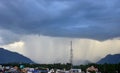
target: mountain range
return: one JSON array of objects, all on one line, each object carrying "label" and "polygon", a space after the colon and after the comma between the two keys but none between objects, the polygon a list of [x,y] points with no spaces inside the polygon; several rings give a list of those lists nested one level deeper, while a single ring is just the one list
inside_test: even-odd
[{"label": "mountain range", "polygon": [[112,55],[110,54],[106,56],[97,62],[98,64],[102,64],[106,63],[111,64],[115,64],[120,63],[120,54],[116,54]]},{"label": "mountain range", "polygon": [[[0,64],[14,63],[34,63],[32,60],[20,54],[15,52],[9,51],[3,48],[0,48]],[[115,54],[113,55],[109,54],[97,62],[97,64],[102,64],[106,63],[111,64],[115,64],[120,63],[120,54]]]},{"label": "mountain range", "polygon": [[9,51],[4,49],[5,48],[0,48],[0,64],[14,63],[34,63],[32,60],[18,53]]}]

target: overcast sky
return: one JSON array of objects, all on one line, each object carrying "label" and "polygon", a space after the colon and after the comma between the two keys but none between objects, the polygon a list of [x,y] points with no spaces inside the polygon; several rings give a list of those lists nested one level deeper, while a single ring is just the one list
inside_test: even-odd
[{"label": "overcast sky", "polygon": [[18,52],[30,58],[34,61],[40,63],[48,63],[61,62],[66,63],[64,62],[69,62],[69,57],[70,43],[71,39],[73,41],[74,55],[74,62],[75,64],[80,63],[84,63],[86,59],[87,60],[90,61],[95,62],[102,58],[103,57],[108,54],[111,54],[120,53],[120,22],[120,1],[118,0],[102,0],[98,1],[92,0],[0,0],[0,46],[5,48],[9,50]]}]

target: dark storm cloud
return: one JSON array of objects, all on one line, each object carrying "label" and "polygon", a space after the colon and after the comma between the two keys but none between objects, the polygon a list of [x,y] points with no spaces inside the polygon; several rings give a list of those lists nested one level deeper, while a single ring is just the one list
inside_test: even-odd
[{"label": "dark storm cloud", "polygon": [[7,30],[1,30],[0,28],[0,46],[5,44],[9,44],[10,43],[20,41],[20,37],[22,37],[18,34],[16,34]]},{"label": "dark storm cloud", "polygon": [[109,39],[119,37],[120,35],[120,29],[119,31],[120,23],[120,9],[119,0],[102,0],[98,1],[92,0],[0,0],[0,28],[2,29],[6,29],[16,33],[27,34],[37,34],[50,36],[67,37],[83,38],[87,38],[101,40]]}]

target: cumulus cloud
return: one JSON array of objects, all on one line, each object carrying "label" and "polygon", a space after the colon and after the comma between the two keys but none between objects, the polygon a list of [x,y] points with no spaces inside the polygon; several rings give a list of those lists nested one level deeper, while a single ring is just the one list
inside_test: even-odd
[{"label": "cumulus cloud", "polygon": [[119,29],[120,25],[120,9],[119,0],[110,1],[108,0],[97,1],[91,0],[48,0],[4,0],[0,0],[0,28],[9,30],[15,33],[24,34],[37,34],[49,36],[64,37],[84,38],[87,38],[99,40],[104,40],[119,37],[120,35]]}]

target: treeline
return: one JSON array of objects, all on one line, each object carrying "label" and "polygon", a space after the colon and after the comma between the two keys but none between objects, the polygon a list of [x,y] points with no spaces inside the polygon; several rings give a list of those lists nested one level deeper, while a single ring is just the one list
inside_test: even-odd
[{"label": "treeline", "polygon": [[19,63],[10,63],[6,64],[0,64],[0,65],[7,66],[16,66],[20,67],[22,65],[25,67],[29,67],[34,68],[38,67],[39,68],[43,68],[56,69],[61,69],[70,70],[71,68],[71,64],[69,63],[63,64],[59,63],[51,64],[35,64],[23,63],[17,64]]},{"label": "treeline", "polygon": [[[73,68],[80,69],[85,72],[86,72],[86,70],[88,67],[93,66],[96,68],[98,68],[98,70],[102,73],[120,73],[120,63],[116,64],[109,64],[105,63],[107,64],[91,64],[83,65],[79,65],[73,66]],[[15,63],[12,63],[8,64],[2,64],[0,65],[7,66],[16,66],[20,67],[20,65],[23,65],[25,67],[30,67],[35,68],[36,67],[43,68],[56,69],[61,69],[70,70],[71,68],[71,64],[69,63],[63,64],[59,63],[53,64],[32,64],[20,63],[22,64]]]},{"label": "treeline", "polygon": [[116,64],[110,64],[104,63],[106,64],[90,64],[84,65],[74,66],[74,68],[79,68],[83,70],[85,73],[86,71],[86,69],[91,66],[95,66],[93,67],[98,68],[99,72],[104,73],[120,73],[120,63]]}]

